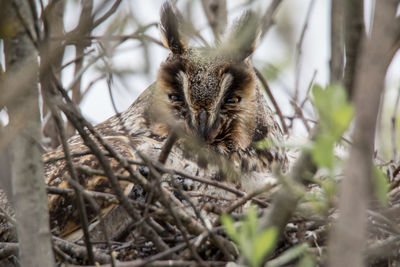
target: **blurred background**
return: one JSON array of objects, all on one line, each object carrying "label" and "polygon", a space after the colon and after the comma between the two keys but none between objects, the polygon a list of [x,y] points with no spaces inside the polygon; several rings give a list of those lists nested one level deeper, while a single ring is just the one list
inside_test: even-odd
[{"label": "blurred background", "polygon": [[[297,47],[311,1],[302,1],[290,0],[283,1],[276,13],[275,24],[260,43],[253,57],[254,64],[265,76],[277,101],[285,115],[291,116],[292,110],[289,100],[294,96],[295,86],[299,88],[299,100],[304,98],[308,87],[314,76],[314,82],[324,85],[328,82],[329,52],[329,1],[313,1],[307,29],[304,35],[300,60],[300,77],[297,85],[296,79]],[[113,88],[116,104],[119,111],[126,109],[146,87],[155,81],[159,65],[168,55],[168,50],[153,42],[147,42],[143,45],[142,41],[133,39],[126,41],[117,47],[108,62],[115,72]],[[102,36],[113,27],[112,34],[130,34],[141,26],[153,24],[145,33],[159,41],[160,37],[156,24],[159,19],[159,11],[163,1],[159,0],[151,1],[123,1],[119,9],[109,22],[95,30],[94,35]],[[81,107],[84,114],[94,123],[100,122],[115,113],[112,107],[105,79],[95,83],[82,100]],[[177,5],[181,12],[190,19],[196,28],[207,42],[213,44],[213,35],[202,7],[201,1],[177,1]],[[228,16],[228,25],[238,18],[244,10],[249,9],[265,12],[271,1],[250,1],[232,0],[227,2]],[[65,27],[67,32],[77,26],[80,7],[78,1],[67,1]],[[100,62],[92,66],[83,77],[82,84],[84,89],[95,79],[103,74],[104,62]],[[63,80],[66,84],[73,80],[73,65],[65,69]],[[70,47],[65,54],[64,61],[67,62],[75,58],[74,47]],[[295,123],[295,131],[303,131],[303,125]],[[100,49],[98,43],[93,43],[91,48],[96,50]],[[191,41],[195,45],[202,45],[201,42]],[[307,115],[312,119],[312,109]]]}]

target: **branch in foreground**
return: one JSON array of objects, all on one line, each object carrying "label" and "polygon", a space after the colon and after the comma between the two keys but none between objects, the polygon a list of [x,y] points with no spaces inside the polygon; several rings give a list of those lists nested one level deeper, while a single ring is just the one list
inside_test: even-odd
[{"label": "branch in foreground", "polygon": [[[77,172],[73,164],[71,155],[69,147],[67,143],[67,135],[60,115],[51,102],[47,102],[50,104],[49,107],[53,115],[56,125],[58,129],[66,161],[67,166],[71,177],[74,181],[78,182],[79,181],[78,177]],[[80,221],[83,231],[84,235],[84,239],[87,250],[88,256],[88,260],[89,264],[94,264],[93,247],[90,241],[88,216],[86,210],[85,205],[81,191],[80,191],[74,187],[76,199],[75,200],[77,203]]]},{"label": "branch in foreground", "polygon": [[282,1],[283,0],[274,0],[270,5],[266,11],[262,18],[261,36],[261,40],[263,38],[273,24],[275,22],[273,21],[274,15],[275,13]]},{"label": "branch in foreground", "polygon": [[260,80],[272,103],[281,122],[284,132],[286,135],[288,133],[288,129],[283,115],[281,111],[279,106],[276,101],[268,84],[262,74],[258,69],[254,67],[255,72],[259,80]]},{"label": "branch in foreground", "polygon": [[344,21],[343,14],[343,0],[331,0],[331,30],[330,37],[331,35],[330,42],[331,49],[330,68],[330,83],[337,83],[341,81],[343,76],[344,58],[344,48],[343,19]]},{"label": "branch in foreground", "polygon": [[366,211],[372,188],[372,161],[374,150],[374,141],[381,94],[384,88],[384,81],[388,65],[391,61],[394,54],[392,47],[398,35],[398,27],[395,23],[397,6],[396,1],[376,1],[374,23],[370,39],[364,39],[356,68],[353,91],[355,103],[355,124],[353,138],[353,143],[345,170],[345,178],[341,185],[341,197],[339,201],[340,216],[337,224],[331,234],[328,262],[329,266],[364,266],[364,260],[363,253],[367,235],[366,227],[367,219]]},{"label": "branch in foreground", "polygon": [[[282,233],[286,225],[289,221],[293,214],[296,209],[299,199],[288,187],[284,186],[277,192],[276,198],[275,196],[271,207],[267,213],[260,219],[260,224],[263,229],[268,228],[274,226],[278,228],[278,232]],[[309,151],[303,151],[293,167],[289,175],[291,179],[295,182],[302,184],[306,184],[316,171],[316,167],[312,161],[311,156]],[[316,129],[313,130],[316,132]]]},{"label": "branch in foreground", "polygon": [[[33,72],[23,84],[18,84],[11,83],[7,91],[17,90],[19,85],[25,88],[26,93],[12,103],[6,103],[10,116],[10,126],[17,130],[12,143],[12,165],[11,169],[12,179],[13,203],[14,204],[18,239],[21,244],[19,254],[21,266],[54,266],[54,257],[51,247],[49,221],[43,177],[43,167],[41,161],[41,152],[36,142],[39,138],[40,121],[37,80],[36,74],[38,69],[37,53],[33,41],[24,27],[30,13],[29,4],[25,1],[20,1],[19,5],[14,1],[1,1],[2,9],[8,10],[8,14],[1,21],[1,28],[8,27],[2,23],[13,22],[12,36],[9,36],[3,40],[6,65],[6,76],[12,80],[18,80],[17,73],[20,69],[25,70],[26,65],[29,73],[31,67]],[[24,116],[27,121],[22,123],[18,119]],[[31,25],[35,22],[29,21]]]},{"label": "branch in foreground", "polygon": [[365,35],[364,18],[364,0],[356,0],[354,1],[343,1],[344,21],[344,32],[346,59],[346,63],[344,73],[344,85],[348,92],[350,98],[354,98],[355,80],[356,72],[358,72],[357,65],[357,61],[360,60],[360,50],[362,44],[362,40]]}]

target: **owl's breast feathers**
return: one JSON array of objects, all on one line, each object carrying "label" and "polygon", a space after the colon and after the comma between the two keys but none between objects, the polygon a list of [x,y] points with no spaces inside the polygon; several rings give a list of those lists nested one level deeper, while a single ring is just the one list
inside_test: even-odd
[{"label": "owl's breast feathers", "polygon": [[[203,175],[207,177],[217,177],[220,172],[221,165],[224,160],[232,163],[236,170],[252,181],[252,173],[262,177],[270,177],[270,168],[273,161],[281,164],[283,170],[288,166],[285,151],[276,146],[258,149],[254,146],[257,142],[266,138],[281,142],[282,136],[279,126],[273,118],[272,111],[265,105],[264,100],[258,100],[259,109],[255,119],[256,128],[253,133],[251,144],[244,149],[239,148],[233,144],[227,146],[215,145],[207,145],[208,149],[223,160],[210,160],[205,164],[197,163],[199,151],[206,148],[196,148],[190,151],[184,151],[185,147],[179,145],[179,140],[172,151],[166,163],[168,167],[187,171],[193,175]],[[156,161],[170,130],[170,124],[166,122],[154,122],[149,114],[154,107],[153,95],[154,85],[146,90],[127,110],[109,119],[95,127],[109,145],[124,157],[131,160],[141,161],[136,152],[139,151]],[[48,202],[53,232],[61,236],[74,238],[74,234],[79,227],[79,218],[74,194],[48,194]],[[68,181],[70,177],[64,158],[63,150],[61,148],[44,156],[46,181],[47,186],[63,189],[72,189]],[[79,136],[75,136],[68,140],[74,165],[86,167],[90,170],[103,171],[97,159],[83,143]],[[80,184],[87,190],[108,193],[113,193],[107,177],[97,172],[84,171],[78,168],[78,176]],[[106,151],[103,149],[114,172],[118,175],[127,176],[126,170],[113,157],[108,157]],[[98,199],[98,203],[103,213],[109,213],[117,204]],[[125,194],[129,194],[134,185],[126,181],[120,181],[120,185]],[[96,220],[97,213],[88,206],[88,216],[90,221]],[[206,186],[208,194],[215,191]]]}]

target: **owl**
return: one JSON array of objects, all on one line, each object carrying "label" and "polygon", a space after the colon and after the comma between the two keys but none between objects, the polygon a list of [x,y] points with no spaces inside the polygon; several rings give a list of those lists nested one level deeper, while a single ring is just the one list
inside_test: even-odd
[{"label": "owl", "polygon": [[[163,5],[161,12],[160,30],[163,44],[171,52],[159,68],[156,82],[146,89],[128,109],[95,126],[96,131],[122,156],[133,161],[140,161],[142,155],[151,160],[157,161],[168,137],[173,130],[178,137],[165,163],[166,167],[183,171],[189,174],[235,184],[243,190],[248,191],[271,179],[271,166],[275,161],[284,171],[287,167],[287,153],[277,143],[282,142],[282,132],[258,84],[251,60],[251,56],[255,49],[258,41],[257,17],[251,12],[244,14],[235,24],[230,32],[214,47],[194,47],[189,44],[182,30],[182,20],[169,1]],[[52,229],[55,234],[75,240],[80,237],[76,232],[80,227],[76,206],[72,196],[51,193],[48,198]],[[47,186],[54,188],[71,188],[62,149],[59,149],[44,156]],[[165,186],[173,190],[177,183],[193,190],[191,195],[199,202],[209,202],[213,195],[226,197],[226,193],[208,185],[191,182],[184,178],[171,175],[164,175]],[[75,165],[101,170],[100,164],[83,142],[80,136],[74,136],[68,140]],[[106,177],[78,170],[79,181],[86,190],[113,193]],[[137,186],[127,181],[121,181],[121,188],[126,195],[138,195],[140,190]],[[98,202],[105,215],[117,209],[117,203]],[[114,172],[120,175],[127,175],[125,170],[114,158],[109,159]],[[273,140],[268,148],[255,145],[264,139]],[[89,210],[89,220],[95,221],[96,213]],[[146,176],[146,172],[133,163],[132,167],[138,169]],[[233,199],[224,198],[228,202]]]}]

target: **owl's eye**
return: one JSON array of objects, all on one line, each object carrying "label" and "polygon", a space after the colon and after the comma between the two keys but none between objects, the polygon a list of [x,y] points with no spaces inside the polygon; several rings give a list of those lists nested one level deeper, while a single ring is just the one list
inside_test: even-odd
[{"label": "owl's eye", "polygon": [[237,104],[241,102],[241,97],[239,96],[234,96],[227,98],[225,101],[226,104]]},{"label": "owl's eye", "polygon": [[168,98],[173,102],[175,102],[182,101],[182,100],[181,96],[180,96],[176,94],[168,94]]}]

